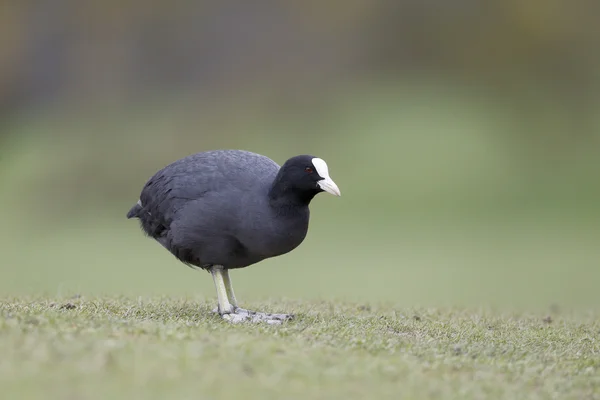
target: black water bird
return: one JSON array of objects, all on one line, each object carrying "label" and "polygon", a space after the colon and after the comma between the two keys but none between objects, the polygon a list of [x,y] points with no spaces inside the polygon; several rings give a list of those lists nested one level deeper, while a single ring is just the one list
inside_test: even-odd
[{"label": "black water bird", "polygon": [[309,222],[309,203],[320,191],[340,196],[340,190],[330,177],[327,164],[323,159],[308,155],[301,155],[290,158],[281,167],[268,157],[243,150],[216,150],[193,154],[172,163],[159,171],[147,181],[136,204],[127,212],[127,218],[138,218],[144,232],[157,241],[182,262],[189,266],[210,271],[217,291],[219,313],[225,318],[233,321],[265,319],[272,322],[290,318],[288,314],[269,314],[252,312],[238,307],[228,270],[246,267],[265,259],[288,253],[302,243],[307,233]]}]

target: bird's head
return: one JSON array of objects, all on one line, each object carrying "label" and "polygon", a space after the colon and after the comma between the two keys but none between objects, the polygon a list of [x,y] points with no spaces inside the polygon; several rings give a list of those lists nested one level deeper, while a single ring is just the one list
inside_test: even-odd
[{"label": "bird's head", "polygon": [[309,155],[300,155],[288,159],[281,168],[277,180],[277,185],[285,192],[291,191],[300,197],[309,201],[317,194],[321,192],[326,192],[336,196],[341,196],[340,190],[329,174],[328,165],[323,159]]}]

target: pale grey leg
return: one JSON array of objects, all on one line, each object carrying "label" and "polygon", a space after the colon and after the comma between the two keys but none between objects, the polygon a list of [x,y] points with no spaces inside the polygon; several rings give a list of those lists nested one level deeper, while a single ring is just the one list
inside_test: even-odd
[{"label": "pale grey leg", "polygon": [[223,279],[229,301],[234,308],[236,310],[238,306],[236,298],[233,289],[228,269],[223,269],[222,273],[223,275]]},{"label": "pale grey leg", "polygon": [[225,314],[229,314],[234,312],[234,308],[231,304],[228,299],[226,287],[224,282],[223,273],[223,268],[220,266],[213,266],[210,271],[212,275],[215,286],[217,292],[218,302],[218,311],[221,315]]}]

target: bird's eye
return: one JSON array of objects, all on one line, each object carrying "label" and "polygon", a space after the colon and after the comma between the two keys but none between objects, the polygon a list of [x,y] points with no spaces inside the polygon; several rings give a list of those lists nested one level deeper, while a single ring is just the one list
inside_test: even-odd
[{"label": "bird's eye", "polygon": [[305,172],[310,173],[314,172],[312,171],[314,170],[310,167],[306,167],[305,170]]}]

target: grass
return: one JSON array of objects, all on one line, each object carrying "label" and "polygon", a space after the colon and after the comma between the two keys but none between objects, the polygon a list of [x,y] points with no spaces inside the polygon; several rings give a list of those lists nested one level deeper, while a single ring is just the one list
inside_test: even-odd
[{"label": "grass", "polygon": [[471,399],[596,399],[600,397],[600,314],[564,314],[554,309],[551,314],[507,314],[481,309],[405,309],[386,304],[366,304],[275,301],[251,304],[252,308],[296,312],[297,319],[281,326],[257,325],[230,325],[209,312],[213,304],[192,299],[107,297],[106,298],[4,298],[0,307],[0,382],[4,398],[87,399],[241,398],[250,399],[342,398]]}]

